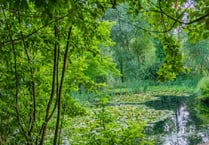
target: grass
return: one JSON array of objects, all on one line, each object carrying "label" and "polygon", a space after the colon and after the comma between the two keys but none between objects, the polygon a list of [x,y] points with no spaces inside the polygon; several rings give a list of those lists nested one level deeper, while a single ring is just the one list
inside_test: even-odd
[{"label": "grass", "polygon": [[196,87],[198,82],[198,79],[192,80],[185,80],[177,79],[179,80],[162,83],[154,81],[146,80],[134,81],[122,83],[118,85],[113,88],[107,88],[100,91],[96,93],[84,93],[86,92],[81,93],[75,92],[70,95],[72,95],[74,99],[78,100],[85,106],[89,106],[93,102],[99,98],[106,96],[106,97],[109,96],[109,98],[112,98],[120,96],[130,96],[128,97],[133,99],[132,100],[136,102],[140,101],[138,99],[142,99],[143,101],[143,95],[142,96],[141,98],[140,97],[136,98],[135,94],[142,94],[160,95],[168,95],[183,96],[193,94],[195,94],[197,91]]},{"label": "grass", "polygon": [[195,93],[196,91],[196,87],[198,80],[178,80],[174,82],[159,83],[161,82],[151,81],[135,81],[123,83],[114,88],[110,88],[106,90],[105,91],[112,95],[117,94],[121,95],[122,94],[133,94],[145,92],[173,92],[190,93]]}]

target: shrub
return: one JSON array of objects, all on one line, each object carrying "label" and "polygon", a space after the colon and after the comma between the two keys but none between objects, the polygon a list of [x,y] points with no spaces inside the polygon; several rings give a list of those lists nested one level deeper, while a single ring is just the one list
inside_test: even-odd
[{"label": "shrub", "polygon": [[199,95],[198,98],[199,99],[204,102],[209,102],[209,77],[203,77],[198,83],[197,87]]},{"label": "shrub", "polygon": [[62,108],[63,106],[62,111],[63,111],[62,113],[69,116],[70,117],[74,117],[78,116],[82,115],[81,116],[86,114],[86,111],[84,107],[82,107],[82,105],[77,101],[72,98],[70,97],[72,96],[66,96],[66,99],[64,103],[63,101]]}]

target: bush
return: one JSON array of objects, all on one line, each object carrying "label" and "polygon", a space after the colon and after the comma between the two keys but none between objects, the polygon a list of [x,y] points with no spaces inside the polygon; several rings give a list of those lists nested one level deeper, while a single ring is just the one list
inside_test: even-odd
[{"label": "bush", "polygon": [[209,102],[209,77],[203,77],[198,83],[197,87],[199,95],[198,98],[199,99],[204,102]]},{"label": "bush", "polygon": [[68,117],[73,117],[85,115],[86,113],[86,109],[83,107],[82,106],[80,103],[72,98],[70,97],[72,96],[66,96],[65,102],[63,102],[62,107],[63,107],[62,110],[63,112],[61,113],[70,116]]},{"label": "bush", "polygon": [[159,63],[154,63],[156,64],[149,65],[145,67],[145,68],[141,70],[140,78],[144,80],[157,80],[158,74],[157,73],[159,69],[160,65]]}]

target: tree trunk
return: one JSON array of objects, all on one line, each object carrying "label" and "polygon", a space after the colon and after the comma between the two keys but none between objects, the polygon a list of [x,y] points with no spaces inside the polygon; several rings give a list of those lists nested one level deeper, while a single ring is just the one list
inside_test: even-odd
[{"label": "tree trunk", "polygon": [[121,78],[121,82],[124,82],[124,71],[122,58],[120,62],[119,60],[120,70]]},{"label": "tree trunk", "polygon": [[56,126],[54,138],[54,145],[58,144],[57,143],[57,142],[59,135],[60,124],[61,108],[61,99],[63,86],[64,82],[64,78],[67,64],[68,53],[70,40],[72,29],[72,25],[69,29],[68,34],[67,42],[65,50],[64,59],[63,65],[61,78],[60,82],[59,93],[57,97],[57,113]]}]

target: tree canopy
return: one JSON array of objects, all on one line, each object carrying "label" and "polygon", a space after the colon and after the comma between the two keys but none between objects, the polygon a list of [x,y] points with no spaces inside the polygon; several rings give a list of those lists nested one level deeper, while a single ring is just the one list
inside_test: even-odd
[{"label": "tree canopy", "polygon": [[[180,32],[188,33],[190,43],[203,39],[207,39],[209,35],[209,14],[208,9],[209,1],[189,0],[131,0],[133,1],[125,0],[0,0],[0,90],[0,114],[3,118],[0,123],[0,130],[4,130],[0,137],[5,139],[2,143],[7,141],[8,137],[16,131],[21,133],[16,133],[15,142],[20,144],[24,143],[31,144],[44,144],[47,135],[54,133],[53,144],[56,145],[61,133],[61,119],[66,113],[61,111],[64,107],[63,102],[69,92],[81,89],[81,86],[90,92],[98,89],[105,85],[106,80],[108,76],[119,76],[119,72],[111,56],[115,54],[107,53],[111,46],[116,47],[117,60],[120,64],[121,74],[123,74],[123,66],[124,56],[129,58],[134,55],[140,66],[148,55],[143,51],[147,49],[153,50],[154,46],[153,42],[147,40],[145,35],[150,35],[161,42],[165,52],[165,58],[158,72],[159,79],[163,81],[175,79],[177,75],[188,70],[184,65],[184,59],[181,47]],[[118,27],[114,27],[115,23],[104,18],[105,13],[109,10],[119,10],[122,3],[126,10],[124,16],[117,21],[127,25],[121,34]],[[55,125],[49,124],[52,119],[56,120]],[[126,56],[128,51],[132,51],[132,55]],[[113,27],[114,35],[110,34]],[[126,45],[128,49],[121,49]],[[10,127],[5,124],[12,124]],[[135,23],[130,24],[135,19]],[[131,34],[137,30],[136,34]]]}]

